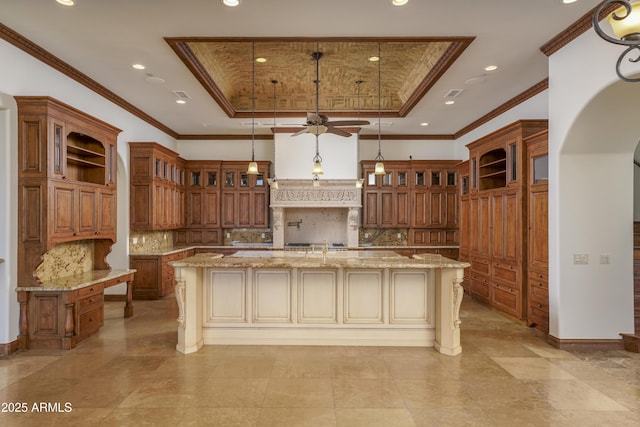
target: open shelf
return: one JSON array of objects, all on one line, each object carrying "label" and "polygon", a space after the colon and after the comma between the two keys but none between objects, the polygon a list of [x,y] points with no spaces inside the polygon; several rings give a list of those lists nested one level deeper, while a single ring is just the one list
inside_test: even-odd
[{"label": "open shelf", "polygon": [[67,136],[66,147],[67,179],[103,185],[106,185],[106,157],[104,145],[99,141],[87,135],[76,132],[70,132]]},{"label": "open shelf", "polygon": [[504,187],[506,186],[507,170],[507,166],[506,151],[503,149],[495,149],[484,154],[479,158],[478,173],[480,190],[485,190]]}]

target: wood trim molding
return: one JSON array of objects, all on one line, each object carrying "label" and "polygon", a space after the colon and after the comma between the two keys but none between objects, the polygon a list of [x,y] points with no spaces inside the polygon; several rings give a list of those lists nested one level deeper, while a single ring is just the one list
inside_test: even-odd
[{"label": "wood trim molding", "polygon": [[19,343],[18,339],[8,343],[0,344],[0,357],[8,356],[9,355],[18,351],[19,349]]},{"label": "wood trim molding", "polygon": [[551,335],[547,335],[547,342],[556,348],[563,350],[593,351],[604,350],[620,350],[624,349],[623,339],[560,339]]},{"label": "wood trim molding", "polygon": [[175,138],[179,135],[174,131],[149,115],[131,104],[102,85],[62,60],[3,24],[0,22],[0,37],[11,44],[84,86],[118,106],[170,136]]},{"label": "wood trim molding", "polygon": [[[592,19],[597,7],[596,6],[572,24],[566,29],[554,37],[542,46],[540,48],[541,52],[547,56],[551,55],[572,41],[585,32],[592,28]],[[620,4],[613,4],[603,10],[599,18],[601,20],[616,9],[620,7]]]},{"label": "wood trim molding", "polygon": [[127,299],[127,295],[125,294],[104,294],[103,297],[104,297],[104,301],[125,302]]},{"label": "wood trim molding", "polygon": [[548,77],[535,85],[517,95],[490,112],[460,130],[454,134],[454,139],[457,139],[511,109],[525,101],[542,92],[548,88]]},{"label": "wood trim molding", "polygon": [[[20,49],[102,96],[137,117],[177,140],[244,140],[251,139],[251,134],[207,134],[201,135],[179,134],[126,101],[100,84],[3,24],[0,22],[0,37]],[[389,134],[380,136],[384,140],[454,140],[476,128],[548,88],[548,78],[528,89],[467,126],[452,134]],[[447,53],[452,56],[451,61],[456,59],[474,38],[463,37],[454,39],[457,48],[453,48]],[[273,140],[273,135],[255,135],[255,140]],[[361,140],[377,140],[377,135],[360,135]],[[278,128],[276,132],[289,132],[287,128]],[[268,113],[263,113],[267,117]]]}]

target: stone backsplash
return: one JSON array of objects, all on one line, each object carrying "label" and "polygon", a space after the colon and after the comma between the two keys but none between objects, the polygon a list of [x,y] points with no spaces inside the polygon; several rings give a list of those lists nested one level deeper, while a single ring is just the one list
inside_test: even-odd
[{"label": "stone backsplash", "polygon": [[173,231],[132,231],[129,237],[129,244],[130,254],[142,253],[159,252],[173,249]]},{"label": "stone backsplash", "polygon": [[273,234],[270,229],[225,229],[223,232],[223,245],[230,246],[235,242],[246,244],[253,243],[263,244],[272,242]]},{"label": "stone backsplash", "polygon": [[408,229],[387,228],[367,229],[361,228],[359,234],[359,241],[360,245],[383,246],[408,246]]},{"label": "stone backsplash", "polygon": [[43,261],[36,269],[36,274],[41,281],[47,281],[54,280],[60,277],[89,271],[93,270],[94,252],[94,244],[92,240],[83,240],[74,242],[62,243],[55,246],[43,255]]}]

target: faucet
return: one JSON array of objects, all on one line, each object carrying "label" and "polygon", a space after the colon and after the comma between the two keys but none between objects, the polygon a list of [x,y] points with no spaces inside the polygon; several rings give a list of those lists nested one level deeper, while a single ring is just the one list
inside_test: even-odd
[{"label": "faucet", "polygon": [[324,240],[324,246],[322,250],[323,261],[323,265],[325,263],[327,254],[328,252],[328,241],[326,240]]}]

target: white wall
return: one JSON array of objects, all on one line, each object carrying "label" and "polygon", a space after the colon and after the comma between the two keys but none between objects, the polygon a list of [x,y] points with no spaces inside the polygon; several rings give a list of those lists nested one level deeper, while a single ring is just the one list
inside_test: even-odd
[{"label": "white wall", "polygon": [[[549,249],[550,335],[562,339],[618,339],[621,332],[633,332],[632,222],[633,218],[633,154],[640,136],[640,123],[637,119],[637,107],[640,96],[640,83],[625,83],[617,79],[614,68],[618,55],[623,49],[602,41],[593,31],[589,31],[550,57],[549,134],[550,169],[549,186]],[[589,254],[589,265],[574,265],[572,256],[576,253]],[[610,264],[602,265],[598,261],[601,254],[610,255]]]},{"label": "white wall", "polygon": [[[7,261],[0,266],[0,343],[7,343],[15,340],[18,334],[18,307],[15,291],[17,284],[17,168],[17,131],[15,127],[17,123],[16,105],[13,96],[50,96],[124,130],[118,137],[118,167],[128,169],[128,141],[155,141],[175,150],[176,144],[174,139],[106,100],[100,96],[4,41],[0,40],[0,113],[3,117],[0,121],[0,206],[0,252]],[[129,231],[128,172],[120,170],[118,174],[118,219],[117,242],[108,258],[109,262],[113,268],[128,267],[128,237]]]}]

